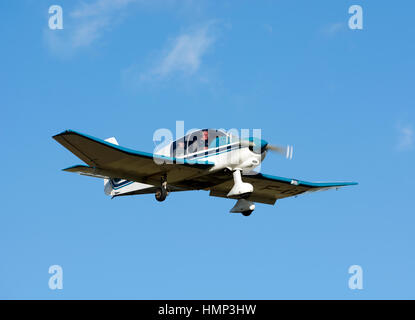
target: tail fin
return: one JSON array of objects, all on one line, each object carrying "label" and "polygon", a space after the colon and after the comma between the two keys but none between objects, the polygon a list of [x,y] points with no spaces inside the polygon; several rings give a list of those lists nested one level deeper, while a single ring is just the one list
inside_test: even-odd
[{"label": "tail fin", "polygon": [[[106,195],[112,195],[113,187],[112,187],[113,185],[110,180],[113,180],[111,179],[104,179],[104,191]],[[111,137],[107,139],[104,140],[115,145],[119,145],[115,137]]]},{"label": "tail fin", "polygon": [[111,143],[115,145],[119,145],[119,144],[116,139],[115,137],[111,137],[107,139],[104,140],[107,142]]}]

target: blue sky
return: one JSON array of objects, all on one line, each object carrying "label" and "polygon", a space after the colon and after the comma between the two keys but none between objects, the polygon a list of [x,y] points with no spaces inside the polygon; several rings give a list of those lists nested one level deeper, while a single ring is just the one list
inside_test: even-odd
[{"label": "blue sky", "polygon": [[[413,13],[415,5],[409,2],[349,1],[143,1],[127,0],[57,1],[20,0],[0,2],[0,90],[3,184],[0,209],[0,298],[54,299],[321,299],[414,298],[415,279],[413,186],[414,174],[414,97],[415,51]],[[261,129],[263,138],[273,143],[294,145],[294,159],[289,161],[275,155],[268,155],[261,172],[306,180],[358,180],[359,186],[281,200],[274,206],[258,204],[255,212],[248,218],[227,213],[235,201],[210,197],[204,191],[173,194],[163,203],[156,202],[153,195],[109,199],[104,194],[102,181],[62,172],[61,168],[82,162],[50,137],[66,129],[73,129],[101,138],[115,136],[121,145],[143,151],[153,151],[153,132],[160,128],[175,129],[176,120],[184,120],[186,129],[205,127]],[[363,30],[348,29],[348,7],[357,3],[363,7]],[[48,268],[56,263],[64,269],[64,290],[50,290]],[[53,3],[63,7],[63,30],[50,30],[48,9]],[[356,264],[363,268],[363,290],[350,290],[348,268]]]}]

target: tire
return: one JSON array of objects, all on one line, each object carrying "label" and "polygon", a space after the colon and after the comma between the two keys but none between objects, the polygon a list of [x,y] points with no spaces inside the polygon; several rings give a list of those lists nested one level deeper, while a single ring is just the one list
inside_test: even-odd
[{"label": "tire", "polygon": [[254,210],[248,210],[250,211],[246,211],[242,212],[242,215],[248,217],[246,216],[250,216],[253,211]]},{"label": "tire", "polygon": [[167,196],[167,190],[164,188],[158,188],[155,193],[155,197],[157,201],[161,202],[165,200]]}]

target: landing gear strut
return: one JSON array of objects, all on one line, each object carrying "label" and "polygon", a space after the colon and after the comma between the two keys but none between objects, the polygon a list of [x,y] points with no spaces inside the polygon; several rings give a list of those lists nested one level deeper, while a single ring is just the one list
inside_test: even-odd
[{"label": "landing gear strut", "polygon": [[161,202],[165,200],[168,194],[167,185],[167,177],[165,174],[161,179],[161,187],[157,188],[157,189],[155,193],[155,197],[157,201]]},{"label": "landing gear strut", "polygon": [[227,197],[243,198],[250,195],[253,191],[253,186],[249,183],[244,183],[242,180],[241,173],[241,169],[237,169],[233,171],[233,173],[234,185],[230,191],[228,192]]}]

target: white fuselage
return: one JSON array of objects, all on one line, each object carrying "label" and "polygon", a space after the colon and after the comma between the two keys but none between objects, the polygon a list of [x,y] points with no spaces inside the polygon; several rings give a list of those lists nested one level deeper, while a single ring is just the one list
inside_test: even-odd
[{"label": "white fuselage", "polygon": [[[180,156],[176,155],[175,159],[183,159],[191,161],[214,163],[214,166],[208,171],[218,171],[226,168],[232,170],[238,169],[250,171],[260,165],[265,156],[265,152],[261,153],[257,153],[250,150],[248,147],[240,146],[239,142],[235,142],[226,145],[205,150],[199,150],[195,152]],[[156,153],[156,154],[168,157],[172,157],[171,152],[171,143]]]},{"label": "white fuselage", "polygon": [[[206,170],[206,174],[216,171],[227,169],[231,171],[243,171],[247,172],[253,170],[260,165],[266,154],[266,152],[261,153],[251,151],[249,147],[245,146],[241,146],[239,141],[217,147],[195,151],[190,153],[180,155],[176,154],[175,159],[180,160],[185,160],[190,162],[207,163],[212,163],[214,164],[210,169]],[[105,193],[109,195],[116,195],[154,187],[153,185],[146,184],[124,180],[117,181],[105,179]],[[153,154],[169,158],[173,158],[172,151],[172,142]]]}]

